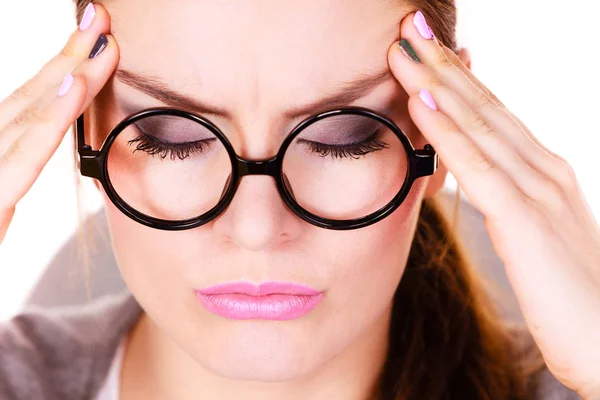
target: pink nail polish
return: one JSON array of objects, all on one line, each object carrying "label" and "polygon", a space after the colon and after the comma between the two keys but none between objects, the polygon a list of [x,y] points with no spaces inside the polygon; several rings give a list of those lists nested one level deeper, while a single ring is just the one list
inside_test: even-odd
[{"label": "pink nail polish", "polygon": [[59,90],[58,96],[62,96],[66,94],[72,86],[73,82],[74,82],[74,78],[72,74],[68,73],[63,80],[63,81]]},{"label": "pink nail polish", "polygon": [[421,99],[427,106],[433,110],[437,111],[437,107],[430,93],[430,92],[425,89],[422,89],[419,94],[419,95]]},{"label": "pink nail polish", "polygon": [[80,31],[85,31],[91,25],[96,13],[95,14],[95,9],[93,3],[89,3],[85,10],[81,20],[80,25],[79,27]]},{"label": "pink nail polish", "polygon": [[422,12],[418,11],[414,16],[413,19],[413,23],[418,31],[422,37],[428,40],[432,39],[433,37],[432,31],[430,29],[428,25]]}]

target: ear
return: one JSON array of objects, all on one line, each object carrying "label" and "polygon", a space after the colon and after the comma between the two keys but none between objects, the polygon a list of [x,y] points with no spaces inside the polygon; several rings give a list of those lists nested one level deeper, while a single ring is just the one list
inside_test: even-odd
[{"label": "ear", "polygon": [[[439,160],[438,167],[436,171],[429,179],[425,190],[424,197],[432,197],[443,187],[448,171],[446,167],[441,160]],[[471,67],[471,59],[470,52],[465,48],[461,48],[457,54],[460,59],[470,71]]]}]

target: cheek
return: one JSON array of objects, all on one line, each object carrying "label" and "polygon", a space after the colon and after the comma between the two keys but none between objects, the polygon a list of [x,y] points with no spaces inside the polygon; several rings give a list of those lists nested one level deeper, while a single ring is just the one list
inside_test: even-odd
[{"label": "cheek", "polygon": [[405,202],[389,217],[373,225],[357,231],[338,244],[336,251],[337,256],[329,260],[330,265],[333,265],[331,294],[332,308],[331,312],[357,320],[352,322],[361,325],[371,323],[383,313],[389,305],[405,269],[416,227],[422,195],[423,186],[416,182]]},{"label": "cheek", "polygon": [[121,274],[129,289],[146,313],[161,329],[180,343],[195,343],[199,336],[183,339],[187,332],[199,333],[194,328],[193,320],[198,318],[189,311],[195,305],[190,303],[190,284],[181,269],[185,255],[176,249],[187,246],[176,239],[178,232],[161,231],[146,227],[130,219],[115,207],[109,199],[105,197],[105,208],[116,260]]},{"label": "cheek", "polygon": [[178,232],[163,231],[147,227],[132,220],[115,207],[111,201],[104,195],[105,199],[104,203],[115,256],[120,272],[131,291],[137,296],[146,296],[146,293],[159,297],[168,292],[181,291],[181,287],[185,284],[180,268],[181,262],[178,258],[184,255],[178,250]]}]

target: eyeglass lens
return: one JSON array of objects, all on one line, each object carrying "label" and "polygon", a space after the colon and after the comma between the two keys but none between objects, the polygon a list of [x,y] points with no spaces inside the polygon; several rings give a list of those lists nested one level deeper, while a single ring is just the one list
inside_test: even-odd
[{"label": "eyeglass lens", "polygon": [[[341,114],[320,119],[305,127],[293,140],[285,152],[282,165],[283,181],[299,206],[316,216],[336,220],[356,219],[371,214],[388,204],[399,192],[407,178],[408,156],[400,139],[385,125],[372,117],[356,114]],[[233,168],[226,147],[212,131],[195,121],[183,117],[170,115],[153,115],[140,119],[129,125],[116,137],[108,152],[108,177],[118,195],[129,205],[141,213],[161,220],[178,221],[194,218],[204,214],[216,206],[229,183]]]}]

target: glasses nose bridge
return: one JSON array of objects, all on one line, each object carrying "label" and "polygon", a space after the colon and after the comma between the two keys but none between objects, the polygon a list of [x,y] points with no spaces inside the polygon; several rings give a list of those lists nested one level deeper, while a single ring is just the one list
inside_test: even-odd
[{"label": "glasses nose bridge", "polygon": [[244,159],[237,157],[238,173],[240,178],[247,175],[265,175],[275,177],[279,170],[279,163],[277,157],[274,157],[270,159],[253,161]]}]

